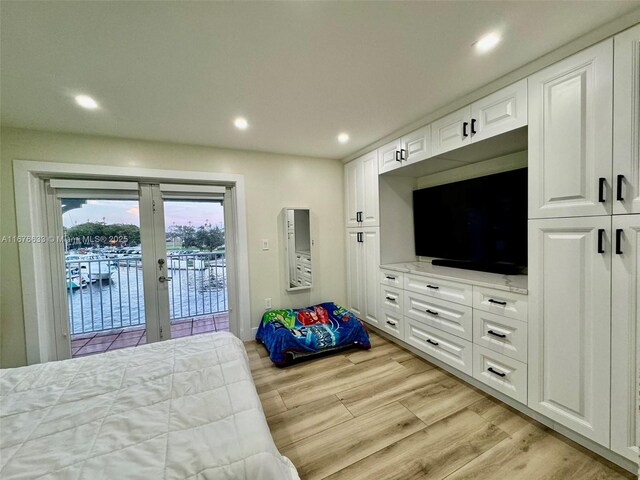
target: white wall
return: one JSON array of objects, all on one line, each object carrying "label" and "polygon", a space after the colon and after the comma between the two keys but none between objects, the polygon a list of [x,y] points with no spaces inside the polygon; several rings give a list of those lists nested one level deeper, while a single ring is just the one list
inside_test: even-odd
[{"label": "white wall", "polygon": [[[301,157],[205,147],[94,136],[54,133],[2,127],[0,133],[0,237],[16,235],[16,225],[12,161],[16,159],[133,167],[169,169],[241,174],[245,175],[249,253],[252,324],[257,326],[264,308],[264,298],[271,297],[274,307],[299,307],[322,301],[346,302],[344,225],[334,219],[343,217],[343,164],[337,160]],[[314,287],[310,292],[286,293],[278,231],[278,215],[283,207],[303,206],[310,208],[315,243],[313,253]],[[0,300],[0,364],[3,368],[27,364],[17,243],[0,243]],[[261,239],[269,239],[270,249],[263,252]]]}]

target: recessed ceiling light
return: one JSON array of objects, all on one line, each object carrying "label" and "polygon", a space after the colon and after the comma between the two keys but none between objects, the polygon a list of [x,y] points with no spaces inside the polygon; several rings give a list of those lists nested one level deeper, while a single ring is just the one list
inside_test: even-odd
[{"label": "recessed ceiling light", "polygon": [[347,133],[340,133],[337,137],[338,141],[343,144],[348,142],[350,137],[349,136]]},{"label": "recessed ceiling light", "polygon": [[500,42],[501,38],[499,34],[493,32],[486,35],[481,38],[475,43],[475,47],[478,52],[483,53],[490,51],[492,49]]},{"label": "recessed ceiling light", "polygon": [[75,98],[76,103],[82,107],[86,109],[97,109],[99,106],[97,102],[91,97],[86,95],[77,95]]},{"label": "recessed ceiling light", "polygon": [[247,129],[249,125],[247,120],[243,117],[239,117],[234,120],[234,124],[236,128],[243,130]]}]

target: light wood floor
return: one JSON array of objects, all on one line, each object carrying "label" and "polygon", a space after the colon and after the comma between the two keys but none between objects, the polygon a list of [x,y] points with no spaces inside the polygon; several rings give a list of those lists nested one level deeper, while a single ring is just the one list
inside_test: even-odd
[{"label": "light wood floor", "polygon": [[521,479],[593,480],[635,478],[630,474],[409,352],[377,335],[371,334],[372,347],[371,351],[351,350],[281,369],[272,365],[263,346],[254,342],[246,343],[253,375],[274,440],[281,453],[291,459],[303,480],[318,479],[378,480],[423,478],[428,479],[514,480]]}]

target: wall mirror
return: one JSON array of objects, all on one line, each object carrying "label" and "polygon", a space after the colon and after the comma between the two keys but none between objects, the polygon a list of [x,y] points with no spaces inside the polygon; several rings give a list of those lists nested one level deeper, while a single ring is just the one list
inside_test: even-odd
[{"label": "wall mirror", "polygon": [[287,286],[287,291],[310,289],[312,286],[312,263],[311,248],[312,244],[310,222],[310,213],[309,209],[297,208],[284,208],[282,217],[284,225],[285,263]]}]

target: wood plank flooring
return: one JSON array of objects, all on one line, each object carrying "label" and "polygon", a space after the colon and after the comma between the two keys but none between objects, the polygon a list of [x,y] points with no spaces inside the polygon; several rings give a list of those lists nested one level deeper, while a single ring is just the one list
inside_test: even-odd
[{"label": "wood plank flooring", "polygon": [[635,477],[580,446],[378,335],[371,333],[372,350],[351,350],[281,369],[272,365],[263,346],[254,342],[246,343],[253,375],[274,440],[281,453],[291,459],[303,480],[323,479],[366,480],[407,479],[539,480],[586,480],[631,479]]}]

